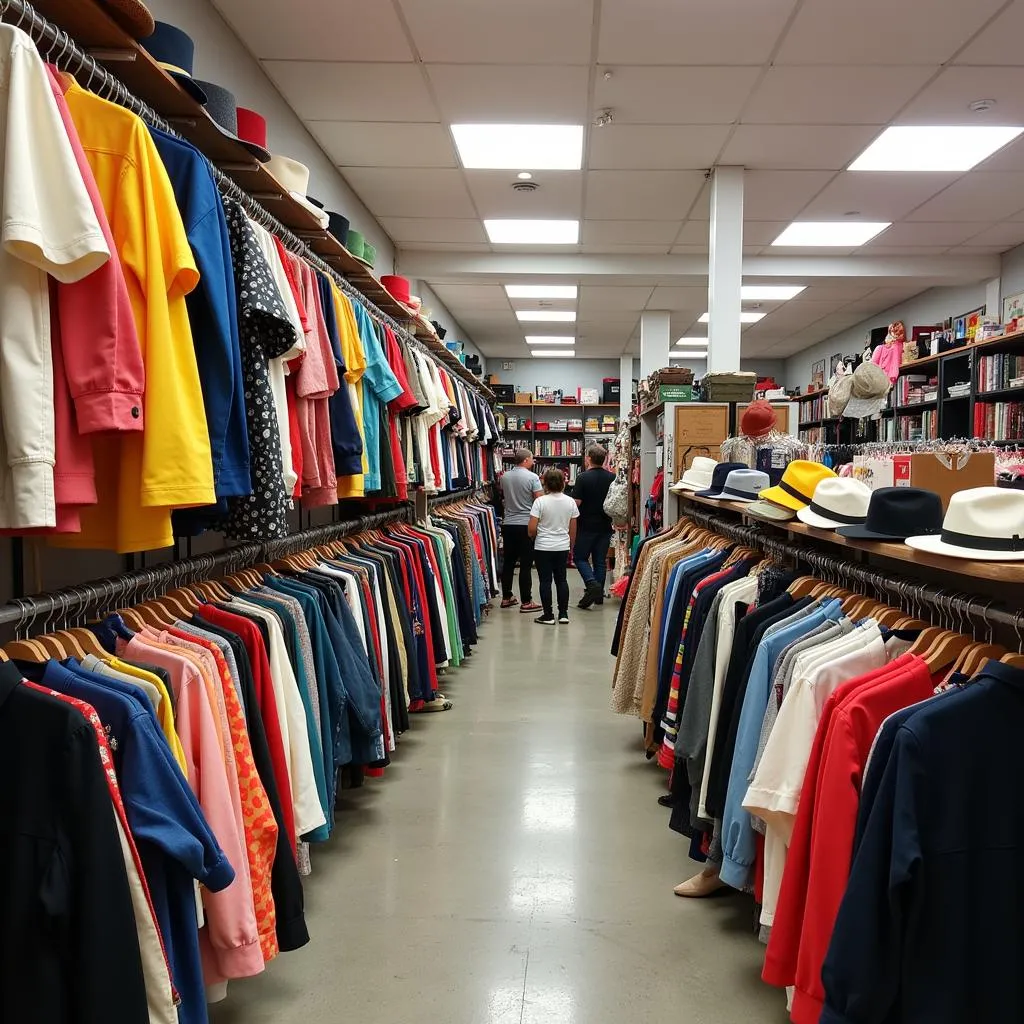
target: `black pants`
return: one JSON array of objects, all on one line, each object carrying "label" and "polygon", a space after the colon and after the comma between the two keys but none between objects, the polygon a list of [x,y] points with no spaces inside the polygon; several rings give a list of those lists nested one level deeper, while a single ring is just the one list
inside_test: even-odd
[{"label": "black pants", "polygon": [[503,548],[502,592],[503,599],[510,599],[513,595],[513,586],[516,564],[520,563],[519,589],[521,603],[526,604],[532,602],[532,571],[534,560],[534,540],[528,536],[527,525],[512,525],[506,524],[502,526]]},{"label": "black pants", "polygon": [[534,552],[540,580],[540,596],[545,616],[552,616],[552,580],[554,580],[557,596],[559,617],[568,617],[569,588],[567,578],[568,550],[556,551],[542,551],[538,550]]}]

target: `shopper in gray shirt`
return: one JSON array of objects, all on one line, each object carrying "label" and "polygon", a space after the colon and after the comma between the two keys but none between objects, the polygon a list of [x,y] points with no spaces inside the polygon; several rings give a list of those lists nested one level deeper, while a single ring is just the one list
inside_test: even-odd
[{"label": "shopper in gray shirt", "polygon": [[526,448],[518,448],[515,453],[515,467],[503,474],[500,480],[504,510],[502,530],[503,546],[502,595],[501,608],[509,608],[519,603],[513,596],[513,586],[516,564],[520,564],[519,587],[522,613],[540,610],[540,605],[532,601],[533,540],[527,535],[532,505],[543,492],[539,477],[532,470],[534,460],[532,452]]}]

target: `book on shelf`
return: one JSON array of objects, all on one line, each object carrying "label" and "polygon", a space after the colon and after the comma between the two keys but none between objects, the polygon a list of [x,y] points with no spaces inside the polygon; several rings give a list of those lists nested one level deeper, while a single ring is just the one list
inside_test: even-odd
[{"label": "book on shelf", "polygon": [[1008,353],[999,353],[981,357],[978,364],[978,387],[979,393],[1004,390],[1019,386],[1013,382],[1024,375],[1024,355],[1016,355]]},{"label": "book on shelf", "polygon": [[994,402],[976,403],[974,410],[974,437],[990,440],[1024,440],[1024,401],[1018,402]]}]

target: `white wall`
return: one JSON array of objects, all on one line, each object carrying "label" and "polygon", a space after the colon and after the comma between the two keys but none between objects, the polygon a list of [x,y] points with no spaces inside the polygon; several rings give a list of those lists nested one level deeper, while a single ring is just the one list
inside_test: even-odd
[{"label": "white wall", "polygon": [[904,321],[909,339],[913,327],[935,324],[985,305],[986,289],[984,282],[970,285],[930,289],[901,304],[866,319],[855,326],[786,359],[785,380],[786,386],[792,388],[799,387],[806,392],[811,379],[811,368],[814,361],[825,360],[827,375],[830,356],[836,353],[847,354],[861,351],[865,346],[872,330],[897,320]]},{"label": "white wall", "polygon": [[[601,388],[604,377],[620,378],[619,359],[547,359],[517,358],[512,360],[514,370],[503,370],[501,357],[489,357],[489,372],[496,375],[500,384],[515,384],[517,390],[535,393],[535,386],[540,385],[562,389],[566,395],[575,395],[577,387]],[[634,375],[637,371],[638,361],[634,360]]]},{"label": "white wall", "polygon": [[447,332],[445,341],[458,340],[464,342],[466,353],[480,355],[482,368],[486,371],[487,361],[466,332],[433,290],[425,281],[412,281],[411,286],[412,294],[419,296],[422,301],[422,309],[429,320],[436,320]]},{"label": "white wall", "polygon": [[[778,384],[783,385],[785,378],[785,360],[761,359],[754,358],[752,359],[741,359],[740,370],[750,372],[754,372],[761,376],[773,376]],[[670,365],[690,368],[697,379],[704,376],[707,366],[707,358],[688,358],[684,359],[673,359]]]},{"label": "white wall", "polygon": [[285,101],[261,67],[208,0],[152,0],[147,4],[156,19],[173,24],[188,33],[196,42],[194,77],[221,84],[233,92],[239,105],[258,111],[267,119],[269,148],[272,152],[287,155],[307,165],[311,171],[309,193],[324,203],[327,209],[342,213],[377,249],[375,272],[379,275],[393,272],[395,255],[393,243],[348,185],[338,170]]}]

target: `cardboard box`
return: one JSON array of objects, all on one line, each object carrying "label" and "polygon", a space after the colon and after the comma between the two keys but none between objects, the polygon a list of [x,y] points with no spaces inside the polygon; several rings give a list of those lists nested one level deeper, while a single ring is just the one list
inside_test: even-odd
[{"label": "cardboard box", "polygon": [[654,401],[675,402],[687,402],[692,401],[693,391],[693,384],[669,384],[659,386],[657,398]]},{"label": "cardboard box", "polygon": [[515,404],[520,405],[531,405],[533,402],[533,396],[528,392],[519,392],[515,394]]},{"label": "cardboard box", "polygon": [[580,404],[598,404],[600,401],[600,391],[596,388],[590,388],[578,387],[577,392],[577,399]]},{"label": "cardboard box", "polygon": [[893,459],[893,486],[911,486],[933,491],[941,497],[944,512],[952,495],[963,490],[979,487],[990,487],[995,485],[995,455],[991,452],[985,453],[976,452],[956,454],[936,453],[923,453],[896,455]]}]

